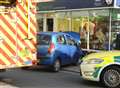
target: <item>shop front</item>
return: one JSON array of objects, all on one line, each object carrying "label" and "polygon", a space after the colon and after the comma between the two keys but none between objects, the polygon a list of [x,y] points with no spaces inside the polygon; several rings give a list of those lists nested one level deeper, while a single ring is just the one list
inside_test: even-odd
[{"label": "shop front", "polygon": [[120,31],[120,0],[83,0],[85,1],[79,0],[72,0],[68,1],[62,0],[54,0],[53,2],[45,3],[38,4],[38,12],[37,16],[38,20],[38,31],[74,31],[80,33],[81,41],[81,47],[85,50],[90,50],[94,51],[99,50],[109,50],[113,49],[114,44],[113,44],[116,38],[117,33],[119,33]]}]

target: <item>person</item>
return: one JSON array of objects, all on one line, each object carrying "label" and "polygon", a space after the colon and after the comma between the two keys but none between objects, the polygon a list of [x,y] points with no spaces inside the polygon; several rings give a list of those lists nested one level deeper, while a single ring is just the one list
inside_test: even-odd
[{"label": "person", "polygon": [[113,42],[113,44],[112,45],[114,49],[119,50],[120,50],[120,33],[117,33],[116,38]]},{"label": "person", "polygon": [[101,28],[97,30],[96,33],[96,38],[100,41],[98,42],[103,43],[105,41],[105,37],[104,33],[103,33]]},{"label": "person", "polygon": [[60,35],[57,39],[58,43],[60,44],[64,44],[65,42],[63,37],[61,36]]},{"label": "person", "polygon": [[103,49],[103,45],[105,41],[105,37],[104,33],[103,33],[101,28],[97,29],[97,30],[95,34],[97,41],[97,45],[99,49]]}]

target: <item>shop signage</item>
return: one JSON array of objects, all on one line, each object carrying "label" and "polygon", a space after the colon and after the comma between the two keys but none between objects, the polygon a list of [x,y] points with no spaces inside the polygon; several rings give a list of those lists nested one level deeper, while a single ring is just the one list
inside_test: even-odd
[{"label": "shop signage", "polygon": [[105,0],[107,5],[111,5],[113,2],[113,0]]},{"label": "shop signage", "polygon": [[114,7],[114,1],[116,0],[55,0],[51,2],[46,2],[48,3],[44,2],[38,4],[39,8],[39,10],[45,11],[44,10],[46,11],[49,10],[57,10],[72,9],[79,9],[88,8],[92,8],[107,7]]},{"label": "shop signage", "polygon": [[100,7],[103,6],[104,7],[113,6],[114,1],[113,3],[114,0],[94,0],[94,5],[99,7],[100,5]]}]

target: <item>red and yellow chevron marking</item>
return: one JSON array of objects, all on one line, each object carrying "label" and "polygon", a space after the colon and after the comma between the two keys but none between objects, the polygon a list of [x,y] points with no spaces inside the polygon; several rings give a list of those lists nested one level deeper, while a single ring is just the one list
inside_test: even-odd
[{"label": "red and yellow chevron marking", "polygon": [[[31,11],[30,14],[30,19],[28,19],[28,1],[31,1],[29,0],[20,0],[23,2],[21,3],[20,3],[17,1],[16,7],[10,9],[9,7],[9,13],[0,13],[0,69],[6,68],[13,67],[18,67],[32,65],[31,61],[36,59],[37,58],[33,58],[32,53],[33,55],[32,50],[35,50],[36,36],[37,29],[36,28],[36,19],[34,11]],[[28,20],[30,20],[30,28],[28,32],[28,29]],[[31,7],[32,9],[32,5],[36,5],[35,2],[30,4]],[[29,35],[31,39],[28,38]],[[35,9],[37,8],[34,8],[31,10]],[[2,67],[3,65],[3,68]]]}]

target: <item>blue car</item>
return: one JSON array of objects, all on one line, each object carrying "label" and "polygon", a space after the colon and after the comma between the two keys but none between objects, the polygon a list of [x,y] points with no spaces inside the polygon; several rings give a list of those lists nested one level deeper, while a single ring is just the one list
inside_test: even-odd
[{"label": "blue car", "polygon": [[38,65],[43,65],[51,67],[53,71],[58,72],[60,70],[61,66],[69,64],[77,64],[79,60],[84,54],[81,49],[78,41],[75,40],[75,37],[72,36],[67,33],[59,32],[39,32],[37,35],[37,51]]}]

